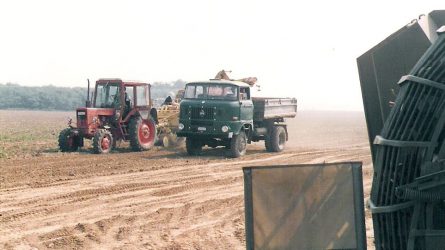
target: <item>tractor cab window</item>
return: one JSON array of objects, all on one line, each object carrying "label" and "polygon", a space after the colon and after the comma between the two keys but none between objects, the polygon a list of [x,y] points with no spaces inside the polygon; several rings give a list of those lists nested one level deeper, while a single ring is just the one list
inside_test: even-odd
[{"label": "tractor cab window", "polygon": [[127,86],[125,89],[125,101],[126,107],[127,105],[130,109],[133,105],[134,95],[134,87],[132,86]]},{"label": "tractor cab window", "polygon": [[149,97],[148,90],[147,86],[137,86],[136,89],[137,94],[137,98],[136,103],[137,101],[137,106],[145,106],[149,105]]},{"label": "tractor cab window", "polygon": [[94,107],[99,108],[119,108],[120,104],[120,88],[119,84],[106,83],[97,85],[96,94],[95,104]]}]

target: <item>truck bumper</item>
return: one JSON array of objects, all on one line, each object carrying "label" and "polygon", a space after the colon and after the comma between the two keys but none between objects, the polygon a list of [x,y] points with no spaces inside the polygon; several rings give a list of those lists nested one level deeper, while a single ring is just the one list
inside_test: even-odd
[{"label": "truck bumper", "polygon": [[185,131],[181,131],[176,133],[178,137],[197,137],[209,139],[215,138],[226,139],[232,138],[234,134],[233,132],[221,133],[217,133],[199,132]]},{"label": "truck bumper", "polygon": [[[177,131],[177,136],[184,137],[190,137],[213,138],[218,138],[223,139],[232,138],[233,136],[238,134],[242,127],[244,123],[239,121],[236,122],[232,121],[207,121],[206,123],[198,121],[190,120],[179,120],[184,126],[183,130]],[[226,126],[230,129],[226,132],[222,132],[222,127]],[[199,125],[192,124],[197,122]]]}]

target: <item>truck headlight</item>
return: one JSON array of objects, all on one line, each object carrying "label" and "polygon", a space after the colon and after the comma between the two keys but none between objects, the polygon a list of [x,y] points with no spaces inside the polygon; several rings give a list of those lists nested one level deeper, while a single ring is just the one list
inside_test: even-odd
[{"label": "truck headlight", "polygon": [[229,127],[225,125],[221,127],[222,132],[226,133],[227,131],[228,133]]},{"label": "truck headlight", "polygon": [[181,123],[178,124],[178,129],[181,130],[185,129],[184,128],[184,125]]}]

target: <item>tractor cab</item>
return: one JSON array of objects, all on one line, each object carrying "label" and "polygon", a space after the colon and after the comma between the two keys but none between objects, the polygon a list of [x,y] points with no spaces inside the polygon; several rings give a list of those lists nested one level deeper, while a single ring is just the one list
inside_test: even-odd
[{"label": "tractor cab", "polygon": [[150,96],[150,85],[146,83],[132,82],[124,82],[119,79],[101,79],[97,81],[94,93],[93,108],[99,109],[108,108],[115,110],[116,118],[120,118],[120,120],[128,120],[127,118],[137,112],[149,111],[151,109]]},{"label": "tractor cab", "polygon": [[154,143],[156,132],[154,120],[157,111],[153,109],[150,96],[150,84],[138,82],[125,82],[120,79],[99,79],[96,83],[92,103],[88,99],[86,107],[76,109],[77,126],[75,127],[69,124],[69,128],[63,130],[59,138],[59,146],[62,151],[74,151],[83,146],[83,139],[93,139],[93,148],[96,153],[107,153],[116,145],[116,141],[124,140],[129,141],[133,150],[137,151],[149,149]]}]

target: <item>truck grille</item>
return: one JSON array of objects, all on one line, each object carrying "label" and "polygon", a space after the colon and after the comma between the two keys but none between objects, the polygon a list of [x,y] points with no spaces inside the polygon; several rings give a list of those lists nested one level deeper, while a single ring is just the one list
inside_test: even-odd
[{"label": "truck grille", "polygon": [[194,126],[213,126],[213,121],[201,120],[191,120],[191,125]]},{"label": "truck grille", "polygon": [[197,107],[192,107],[191,112],[191,119],[206,120],[213,120],[214,118],[214,108],[212,107],[203,107],[205,108]]}]

